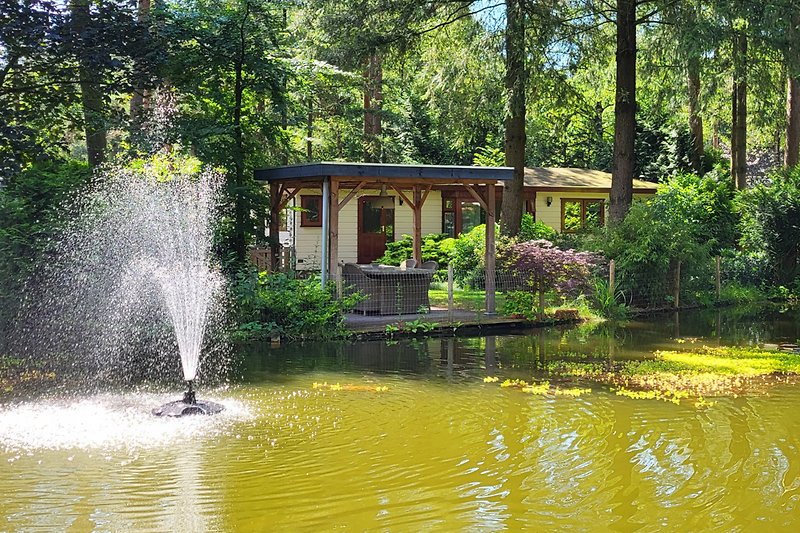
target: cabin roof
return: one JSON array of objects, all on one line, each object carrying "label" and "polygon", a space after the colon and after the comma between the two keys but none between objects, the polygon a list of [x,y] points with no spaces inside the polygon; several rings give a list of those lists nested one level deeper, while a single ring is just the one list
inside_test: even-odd
[{"label": "cabin roof", "polygon": [[353,162],[318,162],[260,169],[255,170],[255,179],[261,181],[300,180],[327,177],[360,178],[374,178],[384,180],[400,179],[404,180],[435,181],[485,180],[492,181],[504,181],[512,179],[513,169],[508,167],[453,166],[449,165],[411,165]]},{"label": "cabin roof", "polygon": [[[535,167],[525,169],[525,186],[540,189],[550,189],[555,190],[564,188],[569,189],[596,189],[611,190],[611,174],[603,171],[580,168],[549,168]],[[634,179],[633,184],[634,192],[646,193],[656,191],[657,187],[655,183]]]}]

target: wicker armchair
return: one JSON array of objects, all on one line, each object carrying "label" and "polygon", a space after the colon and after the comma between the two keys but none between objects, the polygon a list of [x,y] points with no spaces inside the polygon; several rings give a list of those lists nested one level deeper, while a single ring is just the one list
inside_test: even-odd
[{"label": "wicker armchair", "polygon": [[359,292],[368,298],[357,304],[354,310],[363,314],[380,311],[380,287],[374,280],[367,277],[356,264],[343,264],[342,275],[343,292],[346,294],[351,294],[355,292]]},{"label": "wicker armchair", "polygon": [[417,263],[415,259],[406,259],[400,263],[400,268],[404,270],[411,269],[415,268]]}]

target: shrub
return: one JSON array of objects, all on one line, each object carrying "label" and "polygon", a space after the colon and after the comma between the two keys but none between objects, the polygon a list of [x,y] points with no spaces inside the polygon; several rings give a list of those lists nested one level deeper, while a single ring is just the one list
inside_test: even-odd
[{"label": "shrub", "polygon": [[763,250],[750,252],[745,250],[728,249],[721,252],[721,276],[724,286],[731,282],[743,286],[760,287],[768,286],[775,280],[775,274],[770,258]]},{"label": "shrub", "polygon": [[544,239],[552,242],[557,235],[557,232],[552,228],[546,224],[540,221],[534,221],[533,217],[530,213],[526,213],[522,216],[520,232],[518,239],[520,241],[526,241]]},{"label": "shrub", "polygon": [[297,279],[281,273],[272,274],[264,272],[246,271],[238,274],[233,290],[237,305],[239,326],[238,333],[241,338],[266,338],[278,335],[294,339],[327,339],[347,336],[347,332],[344,327],[344,314],[352,309],[364,297],[357,293],[337,299],[334,284],[329,284],[324,290],[320,285],[319,278]]},{"label": "shrub", "polygon": [[498,263],[506,266],[519,277],[526,288],[539,295],[538,312],[541,318],[544,314],[544,296],[547,291],[553,291],[561,296],[575,296],[588,287],[592,276],[591,269],[597,259],[594,254],[572,250],[563,250],[556,247],[550,242],[545,240],[537,240],[514,244],[498,253]]},{"label": "shrub", "polygon": [[[430,234],[423,237],[421,245],[422,261],[436,261],[439,266],[438,277],[441,279],[446,276],[447,266],[451,259],[454,247],[455,239],[449,237],[445,234]],[[403,235],[401,239],[397,241],[387,243],[385,254],[376,261],[381,264],[397,266],[403,261],[412,257],[413,253],[413,241],[411,236],[407,235]]]},{"label": "shrub", "polygon": [[752,252],[764,250],[771,261],[775,280],[782,285],[791,285],[800,273],[800,223],[800,166],[795,166],[791,171],[776,173],[771,176],[772,181],[770,185],[762,184],[740,192],[736,202],[742,217],[740,226],[742,233],[741,245]]},{"label": "shrub", "polygon": [[692,299],[698,292],[709,291],[713,288],[713,255],[711,251],[716,239],[709,237],[708,229],[700,222],[698,217],[688,215],[697,205],[694,201],[685,199],[693,197],[692,193],[681,194],[681,187],[673,188],[667,186],[648,202],[635,202],[622,223],[603,229],[583,241],[589,249],[602,250],[607,257],[616,261],[617,276],[620,280],[619,287],[626,295],[631,303],[638,306],[659,307],[670,301],[677,262],[681,262],[682,293]]},{"label": "shrub", "polygon": [[65,224],[65,203],[75,191],[86,185],[91,177],[91,171],[86,164],[77,162],[57,163],[50,162],[37,164],[6,180],[0,190],[0,339],[6,337],[2,332],[5,324],[12,316],[18,302],[22,284],[27,277],[34,262],[45,252],[50,240]]}]

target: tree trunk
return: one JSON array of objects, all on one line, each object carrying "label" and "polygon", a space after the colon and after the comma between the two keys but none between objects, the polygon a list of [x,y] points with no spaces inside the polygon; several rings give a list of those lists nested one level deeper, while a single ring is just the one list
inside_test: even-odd
[{"label": "tree trunk", "polygon": [[787,119],[786,136],[784,158],[784,166],[787,168],[797,165],[800,154],[800,76],[794,77],[790,75],[787,81],[787,98],[786,102],[787,112]]},{"label": "tree trunk", "polygon": [[523,204],[526,136],[526,114],[525,93],[526,79],[525,56],[525,27],[522,0],[506,0],[506,65],[505,80],[506,98],[505,135],[504,144],[506,165],[514,169],[512,181],[504,183],[500,220],[503,233],[510,236],[517,236],[520,230]]},{"label": "tree trunk", "polygon": [[235,59],[234,66],[235,72],[234,95],[233,123],[234,149],[234,183],[230,191],[234,200],[234,225],[232,239],[232,250],[238,262],[243,264],[246,260],[247,246],[247,232],[249,216],[246,200],[244,166],[244,157],[243,134],[241,120],[242,114],[244,86],[243,81],[244,62],[246,45],[246,32],[245,28],[250,14],[249,3],[245,3],[245,11],[239,29],[239,46],[238,55]]},{"label": "tree trunk", "polygon": [[364,73],[365,82],[364,91],[364,157],[366,162],[379,162],[381,158],[381,141],[380,137],[382,132],[381,112],[382,104],[382,63],[380,57],[376,51],[369,56],[368,63]]},{"label": "tree trunk", "polygon": [[784,156],[784,167],[789,168],[798,164],[800,157],[800,34],[800,14],[796,10],[790,18],[787,34],[788,45],[784,55],[787,72],[787,86],[786,111],[787,115]]},{"label": "tree trunk", "polygon": [[738,115],[737,111],[738,97],[738,90],[736,82],[734,80],[731,96],[731,140],[730,151],[731,155],[730,168],[731,177],[735,188],[737,184],[736,173],[737,167],[736,167],[738,143],[737,140],[738,133],[737,124]]},{"label": "tree trunk", "polygon": [[732,154],[732,176],[738,189],[744,189],[747,185],[747,133],[746,129],[747,113],[747,36],[739,31],[734,38],[734,90]]},{"label": "tree trunk", "polygon": [[103,162],[107,145],[104,112],[103,96],[100,90],[101,81],[98,70],[92,68],[90,42],[88,33],[91,23],[90,4],[89,0],[71,0],[70,9],[72,16],[72,31],[78,37],[80,54],[78,70],[87,149],[88,161],[91,166],[96,166]]},{"label": "tree trunk", "polygon": [[699,112],[700,82],[700,63],[698,57],[692,57],[688,59],[687,70],[688,93],[689,109],[689,125],[692,142],[692,148],[690,156],[691,164],[696,173],[700,173],[704,154],[703,131],[702,119]]},{"label": "tree trunk", "polygon": [[609,216],[611,223],[619,223],[624,219],[632,203],[632,185],[635,163],[635,136],[636,124],[635,120],[636,102],[636,0],[617,0],[616,35],[616,84],[615,107],[615,124],[611,191],[609,199]]},{"label": "tree trunk", "polygon": [[[130,117],[134,123],[140,122],[145,105],[146,94],[145,93],[147,85],[146,81],[142,79],[142,74],[140,71],[133,81],[133,92],[130,103]],[[137,21],[147,36],[147,26],[150,18],[151,0],[138,0],[137,5]],[[138,71],[142,70],[142,65],[136,65]]]},{"label": "tree trunk", "polygon": [[313,135],[314,114],[313,111],[313,96],[309,96],[308,102],[307,119],[307,128],[306,151],[306,157],[309,162],[313,161],[313,141],[312,143]]}]

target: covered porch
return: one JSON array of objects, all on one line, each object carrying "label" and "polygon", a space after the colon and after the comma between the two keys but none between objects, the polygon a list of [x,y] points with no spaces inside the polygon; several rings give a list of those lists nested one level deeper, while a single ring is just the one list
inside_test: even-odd
[{"label": "covered porch", "polygon": [[[410,216],[410,232],[412,240],[412,257],[418,265],[422,263],[423,212],[425,212],[425,232],[442,233],[442,210],[424,209],[428,200],[437,195],[440,202],[442,191],[462,190],[486,212],[485,269],[485,308],[487,313],[495,313],[495,249],[496,185],[512,178],[512,169],[505,167],[414,165],[399,165],[368,163],[321,162],[255,170],[255,178],[270,184],[270,208],[269,231],[271,247],[270,262],[276,267],[281,256],[281,242],[273,237],[280,234],[282,213],[293,200],[295,204],[301,192],[314,192],[314,196],[304,197],[299,209],[305,213],[306,204],[319,208],[312,218],[301,214],[300,218],[310,226],[319,225],[319,268],[322,285],[337,278],[342,258],[353,263],[370,263],[385,243],[401,238],[394,229],[395,210],[408,210],[397,215]],[[342,219],[341,215],[346,212],[349,217],[355,217],[353,208],[345,209],[351,202],[357,202],[357,218]],[[370,223],[383,227],[384,232],[371,232],[363,227]],[[345,244],[348,248],[342,252],[341,232],[345,234]],[[357,257],[351,249],[358,248]],[[390,221],[392,231],[387,230]]]}]

